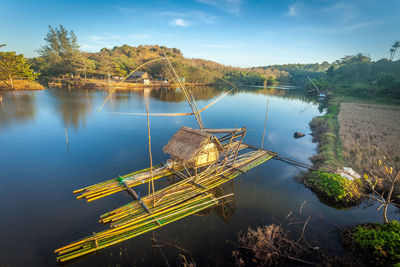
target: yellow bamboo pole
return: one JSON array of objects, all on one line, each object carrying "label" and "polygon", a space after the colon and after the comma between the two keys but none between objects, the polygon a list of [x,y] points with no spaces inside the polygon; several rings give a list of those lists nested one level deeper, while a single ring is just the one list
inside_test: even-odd
[{"label": "yellow bamboo pole", "polygon": [[161,57],[146,62],[135,69],[128,74],[130,75],[125,76],[124,79],[123,79],[112,89],[110,93],[104,101],[98,110],[99,113],[101,111],[103,107],[110,98],[117,88],[131,75],[136,71],[148,64],[164,59],[165,58]]},{"label": "yellow bamboo pole", "polygon": [[268,113],[269,101],[269,97],[267,97],[267,101],[266,114],[265,122],[264,127],[262,140],[261,145],[261,149],[263,149],[264,138],[265,136],[266,129],[267,123]]}]

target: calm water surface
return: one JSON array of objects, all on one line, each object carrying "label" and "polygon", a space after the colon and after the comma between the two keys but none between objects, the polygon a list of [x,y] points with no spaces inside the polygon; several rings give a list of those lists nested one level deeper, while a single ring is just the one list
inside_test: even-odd
[{"label": "calm water surface", "polygon": [[[146,117],[110,114],[110,112],[146,112],[143,92],[119,91],[99,114],[97,110],[108,92],[92,90],[74,91],[51,89],[45,91],[27,92],[2,92],[3,100],[0,107],[0,266],[53,266],[57,264],[53,250],[70,242],[106,228],[98,223],[98,216],[131,201],[130,195],[123,192],[88,203],[73,196],[73,190],[149,166],[147,139]],[[70,263],[72,266],[103,265],[155,266],[165,265],[160,249],[152,247],[153,233],[157,239],[178,245],[181,249],[171,246],[162,246],[162,252],[170,265],[178,265],[180,254],[200,265],[213,265],[224,266],[233,264],[232,250],[236,249],[237,233],[248,228],[273,223],[280,223],[289,212],[294,212],[284,223],[296,233],[296,222],[304,221],[311,215],[311,220],[307,229],[307,240],[316,245],[335,249],[339,254],[342,250],[337,235],[340,228],[358,223],[381,220],[374,207],[364,206],[346,210],[337,210],[321,203],[313,193],[294,180],[300,169],[275,160],[271,160],[217,189],[221,193],[235,193],[233,201],[225,206],[212,209],[188,217],[159,229]],[[227,128],[247,126],[246,143],[259,145],[261,141],[268,97],[270,102],[265,147],[287,157],[307,163],[317,148],[310,135],[300,139],[292,138],[295,131],[310,133],[308,122],[322,111],[318,104],[288,90],[253,88],[249,87],[226,97],[203,113],[203,121],[206,128]],[[151,117],[153,163],[164,162],[168,158],[161,149],[182,125],[197,127],[194,117]],[[180,92],[172,89],[152,91],[150,98],[150,112],[188,112],[189,108]],[[202,87],[193,89],[200,109],[224,92],[221,88]],[[170,184],[167,179],[157,180],[157,186],[162,187]],[[145,185],[137,188],[142,196],[148,193]],[[68,133],[69,145],[65,141],[65,127]],[[301,215],[298,208],[306,201]]]}]

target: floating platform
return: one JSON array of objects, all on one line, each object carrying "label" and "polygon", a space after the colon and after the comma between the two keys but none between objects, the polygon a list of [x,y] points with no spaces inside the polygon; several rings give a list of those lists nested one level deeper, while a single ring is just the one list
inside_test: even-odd
[{"label": "floating platform", "polygon": [[[77,258],[97,251],[142,234],[208,208],[225,203],[226,198],[234,194],[217,197],[211,193],[213,189],[231,180],[237,176],[251,169],[276,156],[276,153],[246,144],[242,143],[244,137],[246,133],[246,127],[233,129],[192,129],[184,126],[177,131],[164,148],[164,152],[170,154],[171,158],[166,163],[119,177],[74,191],[78,199],[85,199],[89,202],[121,191],[126,190],[135,200],[100,216],[99,222],[109,225],[110,229],[99,232],[55,250],[58,255],[57,260],[63,262]],[[174,175],[181,180],[161,189],[141,198],[135,192],[132,187],[145,183],[149,183],[155,180],[169,175]]]},{"label": "floating platform", "polygon": [[[60,248],[54,251],[58,254],[57,260],[63,262],[83,256],[124,241],[147,232],[161,227],[175,221],[200,211],[219,204],[221,200],[234,194],[230,194],[217,198],[212,195],[208,191],[226,182],[276,156],[276,154],[267,150],[257,149],[216,164],[211,169],[210,166],[198,174],[189,175],[178,182],[144,197],[138,201],[134,201],[114,210],[100,216],[99,223],[109,224],[110,229],[99,232]],[[113,183],[114,187],[101,196],[110,194],[115,191],[121,191],[125,189],[113,179],[103,183],[75,191],[78,193],[84,193],[80,196],[87,197],[89,192],[94,192],[99,190],[102,185]],[[142,179],[148,179],[146,175],[140,176],[137,175],[146,173],[149,170],[145,169],[125,176],[123,180],[127,179],[127,185],[131,179],[133,181],[130,185],[140,184]],[[159,166],[160,170],[157,176],[167,173],[181,175],[179,170],[171,170],[167,172]],[[89,201],[99,197],[100,195],[87,198]],[[149,211],[144,210],[141,203],[148,207]],[[249,148],[246,144],[240,144],[244,147]]]}]

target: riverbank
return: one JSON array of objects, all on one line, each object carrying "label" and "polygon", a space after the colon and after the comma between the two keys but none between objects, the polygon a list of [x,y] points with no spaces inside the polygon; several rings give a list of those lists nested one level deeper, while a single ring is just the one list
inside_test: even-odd
[{"label": "riverbank", "polygon": [[[182,85],[175,83],[161,82],[152,82],[148,84],[140,83],[127,82],[123,82],[112,80],[108,81],[107,79],[86,79],[86,81],[83,79],[53,79],[47,83],[49,88],[57,88],[80,89],[108,89],[117,87],[117,89],[124,90],[137,90],[145,88],[151,88],[155,89],[162,88],[177,88]],[[184,82],[183,85],[188,87],[203,86],[211,86],[217,84],[196,83],[192,83]]]},{"label": "riverbank", "polygon": [[14,80],[13,83],[14,88],[6,87],[4,84],[0,84],[0,91],[20,90],[41,90],[45,89],[45,87],[35,81],[21,80]]},{"label": "riverbank", "polygon": [[328,100],[327,111],[325,115],[316,117],[310,122],[310,127],[312,131],[313,139],[314,142],[318,143],[317,154],[312,157],[311,160],[314,166],[314,169],[323,170],[335,169],[342,166],[344,161],[342,156],[341,145],[341,141],[339,137],[339,124],[337,118],[340,111],[340,102],[336,99],[332,98]]},{"label": "riverbank", "polygon": [[[391,101],[385,103],[380,100],[375,102],[370,100],[364,102],[359,99],[355,101],[340,97],[328,99],[328,109],[325,115],[314,118],[310,124],[314,141],[319,143],[317,153],[312,159],[315,168],[321,171],[305,174],[301,182],[312,190],[323,203],[340,209],[361,203],[363,197],[372,194],[385,196],[391,189],[387,176],[397,172],[400,166],[400,117],[400,107]],[[342,243],[358,257],[379,265],[392,264],[399,264],[400,258],[399,245],[399,224],[396,220],[386,224],[362,224],[353,226],[353,228],[345,230],[342,236]],[[343,166],[349,166],[361,175],[369,175],[376,170],[376,165],[387,170],[371,176],[373,180],[365,179],[355,179],[351,182],[339,175],[326,173],[322,171],[332,171]],[[397,182],[390,199],[391,203],[398,203],[400,192]],[[387,162],[387,165],[380,166],[383,161]],[[371,188],[376,191],[371,193]]]}]

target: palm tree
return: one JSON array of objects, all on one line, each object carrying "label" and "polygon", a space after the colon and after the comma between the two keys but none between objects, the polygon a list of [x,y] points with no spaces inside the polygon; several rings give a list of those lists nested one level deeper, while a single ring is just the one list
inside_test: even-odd
[{"label": "palm tree", "polygon": [[392,46],[391,50],[390,48],[390,54],[391,52],[390,56],[390,60],[393,60],[394,57],[397,49],[398,48],[400,47],[400,41],[396,41]]},{"label": "palm tree", "polygon": [[394,56],[395,49],[394,48],[390,48],[389,53],[390,51],[390,55],[389,60],[392,60]]}]

